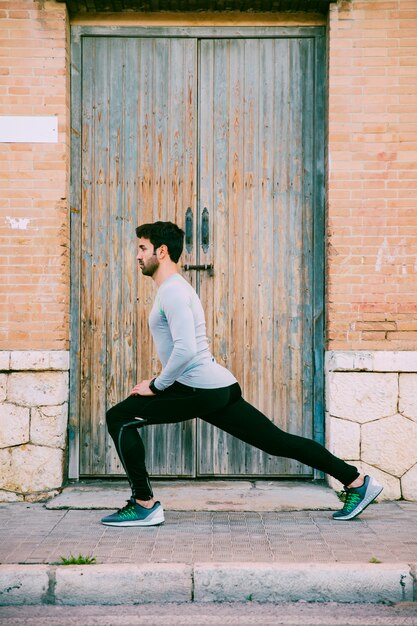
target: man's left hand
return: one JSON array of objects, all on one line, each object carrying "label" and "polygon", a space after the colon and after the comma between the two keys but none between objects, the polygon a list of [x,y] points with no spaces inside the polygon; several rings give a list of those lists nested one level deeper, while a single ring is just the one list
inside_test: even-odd
[{"label": "man's left hand", "polygon": [[151,379],[147,380],[144,380],[137,384],[132,390],[130,394],[131,395],[149,396],[153,396],[155,395],[151,390],[149,387],[149,383],[151,382]]}]

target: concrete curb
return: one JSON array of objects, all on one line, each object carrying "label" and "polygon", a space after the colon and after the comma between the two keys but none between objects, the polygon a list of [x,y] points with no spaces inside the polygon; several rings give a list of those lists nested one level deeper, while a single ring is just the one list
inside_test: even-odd
[{"label": "concrete curb", "polygon": [[312,564],[218,563],[194,565],[194,599],[199,602],[222,601],[292,602],[302,600],[309,602],[356,602],[371,603],[412,601],[414,594],[414,581],[410,566],[401,564]]},{"label": "concrete curb", "polygon": [[118,565],[111,564],[74,566],[34,565],[0,565],[0,605],[54,604],[65,605],[108,605],[162,602],[243,602],[247,601],[268,602],[292,602],[301,600],[309,602],[378,603],[392,603],[404,601],[417,601],[416,565],[398,564],[352,564],[348,563],[320,564],[302,563],[294,564],[242,563],[197,563],[192,566],[179,563],[162,564]]}]

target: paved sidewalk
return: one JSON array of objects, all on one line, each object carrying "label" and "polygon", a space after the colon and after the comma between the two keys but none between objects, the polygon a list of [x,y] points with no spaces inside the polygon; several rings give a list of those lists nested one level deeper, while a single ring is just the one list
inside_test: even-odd
[{"label": "paved sidewalk", "polygon": [[333,521],[330,511],[269,512],[196,511],[192,512],[165,511],[166,522],[163,526],[144,528],[114,528],[100,524],[100,519],[109,512],[105,510],[47,510],[43,504],[16,503],[0,505],[0,562],[6,564],[58,563],[62,557],[81,554],[95,556],[98,563],[148,563],[243,562],[314,563],[369,563],[373,558],[385,563],[417,563],[417,503],[403,502],[384,502],[371,505],[360,517],[349,522]]},{"label": "paved sidewalk", "polygon": [[[51,509],[40,503],[0,503],[0,604],[53,603],[59,604],[130,603],[162,601],[295,601],[392,602],[417,600],[416,568],[417,560],[417,503],[399,501],[373,504],[358,518],[349,522],[333,521],[330,510],[276,511],[166,511],[166,523],[160,527],[140,528],[114,528],[101,525],[100,520],[109,510]],[[61,558],[80,555],[96,557],[96,565],[60,566]]]}]

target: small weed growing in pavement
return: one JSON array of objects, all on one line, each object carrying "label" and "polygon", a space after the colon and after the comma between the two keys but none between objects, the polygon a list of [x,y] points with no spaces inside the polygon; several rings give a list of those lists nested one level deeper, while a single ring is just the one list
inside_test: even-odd
[{"label": "small weed growing in pavement", "polygon": [[60,557],[63,565],[74,565],[95,564],[96,562],[96,558],[92,556],[84,556],[80,554],[78,557],[76,557],[72,555],[71,556],[67,558],[62,556]]},{"label": "small weed growing in pavement", "polygon": [[250,595],[246,596],[246,601],[251,602],[252,602],[253,598],[253,594],[248,594]]},{"label": "small weed growing in pavement", "polygon": [[377,563],[382,563],[382,561],[375,557],[372,557],[369,559],[369,563],[374,563],[379,564]]}]

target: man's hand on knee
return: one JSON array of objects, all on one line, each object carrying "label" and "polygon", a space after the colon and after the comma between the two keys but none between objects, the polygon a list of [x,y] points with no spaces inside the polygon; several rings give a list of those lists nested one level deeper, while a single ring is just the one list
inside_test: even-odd
[{"label": "man's hand on knee", "polygon": [[131,395],[152,396],[157,395],[153,393],[153,392],[149,387],[149,383],[151,382],[150,378],[149,380],[144,380],[139,383],[135,385],[130,394]]}]

